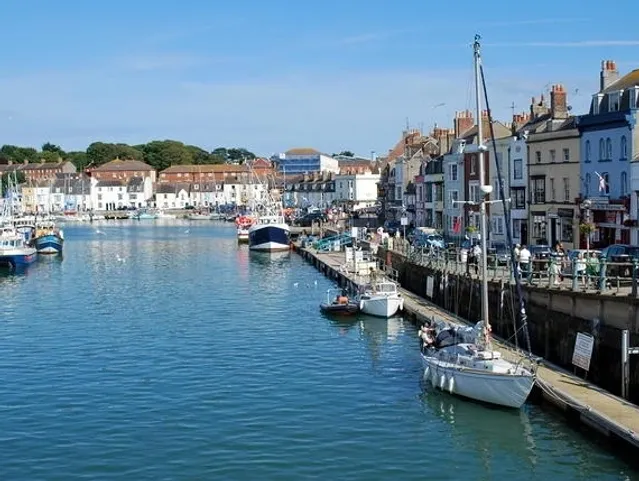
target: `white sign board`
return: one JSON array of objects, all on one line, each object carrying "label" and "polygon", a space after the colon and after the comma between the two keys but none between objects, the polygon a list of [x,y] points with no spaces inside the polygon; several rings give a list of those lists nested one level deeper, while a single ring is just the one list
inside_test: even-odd
[{"label": "white sign board", "polygon": [[356,238],[358,237],[358,227],[352,227],[351,230],[351,237]]},{"label": "white sign board", "polygon": [[433,290],[434,286],[433,283],[433,279],[432,275],[427,277],[426,288],[426,296],[432,299],[433,295]]},{"label": "white sign board", "polygon": [[408,217],[401,217],[401,225],[404,226],[408,225]]},{"label": "white sign board", "polygon": [[594,344],[594,340],[593,336],[579,332],[577,335],[572,360],[573,365],[588,371],[591,359]]}]

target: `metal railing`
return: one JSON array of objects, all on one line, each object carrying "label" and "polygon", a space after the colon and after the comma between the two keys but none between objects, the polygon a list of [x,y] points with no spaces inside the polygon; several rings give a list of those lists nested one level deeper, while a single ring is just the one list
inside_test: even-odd
[{"label": "metal railing", "polygon": [[[517,266],[521,273],[524,284],[552,289],[630,296],[639,299],[639,263],[636,259],[631,262],[610,262],[603,258],[596,262],[588,262],[587,260],[550,257],[546,259],[531,258],[530,262],[525,264],[521,263]],[[479,262],[467,255],[463,255],[459,249],[444,250],[415,247],[400,239],[393,239],[393,242],[384,246],[389,250],[405,256],[408,262],[414,264],[449,273],[479,278]],[[514,271],[509,260],[502,260],[489,254],[487,266],[489,280],[498,281],[514,282]]]}]

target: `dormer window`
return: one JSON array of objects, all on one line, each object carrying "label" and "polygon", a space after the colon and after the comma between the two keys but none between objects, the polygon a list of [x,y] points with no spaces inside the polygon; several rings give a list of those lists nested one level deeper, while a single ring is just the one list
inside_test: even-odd
[{"label": "dormer window", "polygon": [[621,92],[614,92],[609,94],[608,95],[608,108],[609,112],[614,112],[619,111],[620,107],[620,96]]},{"label": "dormer window", "polygon": [[595,94],[593,97],[592,106],[593,114],[596,115],[600,113],[600,107],[603,96],[602,94]]}]

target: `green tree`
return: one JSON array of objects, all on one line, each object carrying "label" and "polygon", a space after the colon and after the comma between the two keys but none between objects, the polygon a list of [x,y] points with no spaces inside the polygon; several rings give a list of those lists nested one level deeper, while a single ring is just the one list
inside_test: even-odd
[{"label": "green tree", "polygon": [[48,150],[47,150],[40,152],[39,156],[42,161],[49,163],[56,163],[62,161],[61,153]]},{"label": "green tree", "polygon": [[191,145],[186,145],[185,148],[190,154],[192,158],[192,164],[202,165],[212,163],[211,154],[205,150],[199,147]]},{"label": "green tree", "polygon": [[42,145],[42,152],[50,152],[58,154],[61,158],[64,155],[64,151],[62,150],[60,146],[53,144],[49,142],[46,142],[46,143]]},{"label": "green tree", "polygon": [[348,150],[344,150],[346,151],[342,151],[337,155],[341,156],[350,157],[354,157],[354,153]]},{"label": "green tree", "polygon": [[13,145],[3,145],[0,149],[0,157],[5,160],[7,164],[9,160],[15,163],[34,162],[38,162],[38,153],[36,149],[31,147],[21,147]]},{"label": "green tree", "polygon": [[184,165],[193,164],[193,156],[191,152],[182,142],[171,140],[164,140],[162,141],[152,141],[145,145],[144,152],[144,161],[153,167],[158,170],[163,170],[172,165]]},{"label": "green tree", "polygon": [[143,160],[144,156],[144,152],[130,145],[121,143],[114,144],[114,143],[95,142],[90,144],[86,151],[88,165],[99,166],[118,158],[122,159]]},{"label": "green tree", "polygon": [[80,151],[74,151],[70,152],[66,152],[65,159],[73,163],[79,171],[83,171],[88,165],[89,161],[86,152]]}]

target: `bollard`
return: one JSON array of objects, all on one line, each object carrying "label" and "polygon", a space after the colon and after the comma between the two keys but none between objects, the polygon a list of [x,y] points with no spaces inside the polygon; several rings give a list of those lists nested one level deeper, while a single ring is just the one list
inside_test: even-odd
[{"label": "bollard", "polygon": [[577,261],[578,259],[576,255],[572,260],[571,262],[572,268],[571,266],[572,272],[572,291],[574,292],[578,291],[578,284],[579,278],[578,280],[577,265]]},{"label": "bollard", "polygon": [[549,289],[553,284],[554,270],[555,259],[554,256],[549,256],[549,261],[547,265],[548,275],[548,285]]},{"label": "bollard", "polygon": [[632,263],[632,291],[631,295],[633,298],[637,298],[637,280],[638,282],[637,276],[638,262],[636,258],[633,258]]},{"label": "bollard", "polygon": [[600,268],[598,282],[598,289],[601,293],[605,290],[606,278],[606,266],[607,262],[605,258],[606,257],[602,257],[600,265]]}]

